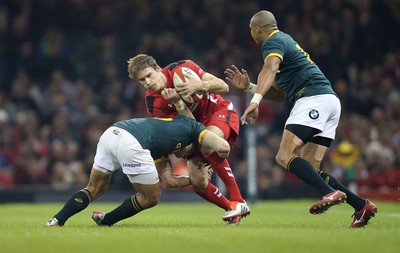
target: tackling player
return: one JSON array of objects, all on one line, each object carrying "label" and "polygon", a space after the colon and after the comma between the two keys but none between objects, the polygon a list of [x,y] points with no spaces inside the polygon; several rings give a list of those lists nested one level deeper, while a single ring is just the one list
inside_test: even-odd
[{"label": "tackling player", "polygon": [[[70,217],[83,210],[94,200],[103,194],[109,186],[112,173],[120,167],[127,176],[137,193],[124,201],[120,206],[108,213],[97,211],[93,212],[92,219],[99,225],[112,225],[119,221],[135,215],[143,210],[150,208],[158,204],[160,199],[160,183],[155,163],[162,160],[171,153],[175,153],[177,157],[184,157],[193,152],[196,144],[215,151],[218,156],[225,158],[230,154],[230,146],[228,142],[207,129],[204,125],[190,118],[183,116],[178,116],[174,118],[138,118],[117,122],[103,133],[99,140],[93,166],[88,185],[83,189],[73,194],[58,213],[45,224],[49,227],[56,226],[63,226]],[[183,187],[190,185],[190,181],[186,178],[186,183],[184,183],[185,178],[178,178]]]},{"label": "tackling player", "polygon": [[[181,97],[190,96],[199,91],[204,92],[201,101],[193,104],[181,101],[182,105],[186,103],[196,120],[204,124],[210,130],[226,140],[233,146],[239,133],[239,117],[231,101],[223,99],[219,94],[228,92],[230,87],[221,79],[203,70],[194,62],[190,60],[183,60],[169,64],[168,66],[161,68],[153,57],[144,54],[140,54],[128,60],[128,72],[130,78],[138,80],[147,90],[145,97],[147,109],[150,115],[154,117],[175,117],[180,109],[180,105],[174,106],[172,102],[162,97],[161,92],[167,88],[175,88],[178,93]],[[239,223],[241,218],[249,214],[250,210],[245,201],[242,197],[230,165],[227,159],[219,157],[215,152],[202,148],[201,154],[197,154],[188,160],[188,169],[189,177],[192,183],[193,189],[196,193],[208,201],[217,205],[226,211],[222,219],[230,224],[235,224]],[[204,171],[199,170],[194,164],[203,159],[207,161],[224,183],[229,193],[230,201],[223,196],[217,187],[212,184],[205,175]],[[188,82],[174,86],[173,81],[173,74],[178,67],[186,67],[192,70],[199,76],[201,80],[190,79]]]}]

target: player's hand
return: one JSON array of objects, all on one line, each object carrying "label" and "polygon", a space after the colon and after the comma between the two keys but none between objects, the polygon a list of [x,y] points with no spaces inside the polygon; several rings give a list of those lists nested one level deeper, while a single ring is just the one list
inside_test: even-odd
[{"label": "player's hand", "polygon": [[189,98],[191,96],[197,92],[202,90],[203,86],[202,81],[196,79],[191,76],[188,75],[187,78],[190,79],[186,82],[174,85],[177,92],[180,96]]},{"label": "player's hand", "polygon": [[208,180],[211,181],[213,173],[214,172],[211,166],[209,166],[208,173]]},{"label": "player's hand", "polygon": [[231,68],[227,68],[224,72],[225,76],[226,75],[225,79],[230,83],[237,88],[241,90],[245,90],[249,87],[250,83],[250,80],[247,72],[245,69],[241,69],[241,72],[235,65],[231,65]]},{"label": "player's hand", "polygon": [[212,175],[214,171],[213,170],[209,163],[205,162],[206,161],[201,161],[200,163],[199,161],[199,166],[202,170],[203,169],[207,170],[208,180],[211,181]]},{"label": "player's hand", "polygon": [[174,88],[165,88],[161,93],[162,97],[167,100],[175,103],[179,102],[181,99],[181,98],[177,92]]},{"label": "player's hand", "polygon": [[253,125],[256,121],[258,116],[259,111],[258,109],[258,105],[255,103],[250,103],[250,104],[246,109],[244,113],[241,117],[240,119],[242,125],[246,125],[248,124],[247,119],[250,119],[250,123]]}]

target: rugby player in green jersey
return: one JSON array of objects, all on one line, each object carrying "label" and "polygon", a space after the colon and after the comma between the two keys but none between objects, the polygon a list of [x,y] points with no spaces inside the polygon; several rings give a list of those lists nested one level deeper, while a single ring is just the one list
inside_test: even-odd
[{"label": "rugby player in green jersey", "polygon": [[254,94],[252,99],[241,118],[242,125],[248,124],[248,118],[253,125],[258,117],[258,106],[263,97],[277,101],[281,100],[285,97],[295,104],[285,125],[279,150],[276,156],[276,163],[283,167],[314,188],[321,194],[322,199],[311,206],[310,213],[315,214],[322,214],[332,206],[347,201],[355,210],[354,219],[350,227],[362,227],[368,224],[369,219],[374,216],[378,209],[370,200],[362,199],[343,185],[333,176],[320,170],[320,164],[335,137],[341,111],[341,104],[332,87],[330,82],[311,58],[291,36],[279,30],[274,15],[268,11],[260,11],[251,18],[249,26],[251,35],[255,42],[261,46],[264,63],[258,76],[257,85],[250,82],[247,72],[243,68],[241,71],[233,65],[225,71],[226,79],[236,87]]},{"label": "rugby player in green jersey", "polygon": [[[108,213],[97,211],[93,212],[92,219],[99,225],[112,225],[119,221],[135,215],[145,209],[151,208],[160,202],[160,184],[156,166],[156,162],[168,160],[167,156],[172,153],[179,157],[185,157],[195,150],[195,144],[213,150],[221,157],[226,158],[230,152],[230,146],[228,142],[214,133],[206,129],[204,125],[194,120],[193,116],[183,102],[179,100],[174,103],[181,115],[174,118],[139,118],[122,121],[115,123],[104,132],[99,140],[89,180],[88,185],[74,194],[68,199],[63,208],[46,223],[47,227],[58,226],[63,226],[70,217],[83,210],[94,200],[101,196],[107,189],[110,183],[111,174],[120,167],[138,193],[128,198],[118,207]],[[188,178],[181,177],[176,179],[176,184],[181,187],[191,185]],[[165,95],[172,94],[179,97],[174,89],[164,91]],[[183,115],[192,116],[190,118]]]}]

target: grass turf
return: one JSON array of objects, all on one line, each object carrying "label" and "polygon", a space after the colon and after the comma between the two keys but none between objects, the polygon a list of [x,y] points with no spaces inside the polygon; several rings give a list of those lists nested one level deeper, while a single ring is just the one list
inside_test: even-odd
[{"label": "grass turf", "polygon": [[131,218],[120,222],[111,227],[98,227],[90,218],[92,210],[110,211],[120,203],[93,203],[85,210],[70,218],[64,227],[45,228],[44,223],[62,207],[63,203],[41,204],[0,204],[0,252],[8,253],[19,252],[38,253],[53,252],[57,253],[100,252],[187,252],[193,253],[232,252],[299,252],[349,252],[356,253],[399,252],[400,242],[400,203],[376,202],[379,214],[371,220],[369,227],[358,229],[349,229],[348,227],[352,220],[351,215],[354,211],[348,204],[333,207],[324,215],[310,215],[307,210],[314,200],[282,200],[280,201],[260,201],[250,206],[252,210],[251,216],[246,217],[238,227],[226,226],[222,221],[222,210],[207,203],[161,203],[152,209],[146,210]]}]

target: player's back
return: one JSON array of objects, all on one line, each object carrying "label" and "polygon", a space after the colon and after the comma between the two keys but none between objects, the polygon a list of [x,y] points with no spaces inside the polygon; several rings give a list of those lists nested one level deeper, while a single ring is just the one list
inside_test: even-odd
[{"label": "player's back", "polygon": [[264,59],[271,54],[275,54],[282,59],[278,72],[277,72],[275,80],[286,94],[289,101],[293,101],[301,97],[323,94],[334,94],[330,82],[324,75],[316,64],[312,60],[309,54],[303,50],[297,42],[289,35],[280,31],[276,31],[263,43],[262,47]]},{"label": "player's back", "polygon": [[172,152],[188,145],[194,142],[198,142],[198,138],[206,128],[201,124],[192,119],[182,116],[178,116],[174,118],[136,118],[118,122],[113,125],[125,129],[134,136],[144,148],[150,150],[154,159],[167,155]]}]

